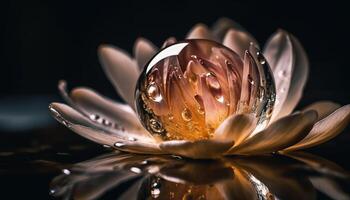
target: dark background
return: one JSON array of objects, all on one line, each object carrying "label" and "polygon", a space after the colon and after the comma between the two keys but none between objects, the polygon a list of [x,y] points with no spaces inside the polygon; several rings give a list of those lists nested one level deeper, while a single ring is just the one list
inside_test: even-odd
[{"label": "dark background", "polygon": [[348,76],[349,72],[348,37],[349,15],[348,6],[344,3],[333,1],[322,2],[296,1],[240,1],[178,1],[160,2],[130,0],[124,1],[40,1],[36,0],[28,1],[14,0],[1,5],[1,18],[4,22],[0,28],[1,39],[0,46],[0,96],[43,94],[57,94],[56,86],[59,79],[66,79],[70,86],[85,85],[92,87],[103,93],[116,98],[113,88],[104,75],[98,61],[96,51],[99,44],[104,43],[110,43],[127,50],[131,53],[133,44],[137,37],[142,36],[148,38],[156,44],[161,46],[163,40],[170,36],[182,39],[189,29],[197,22],[201,22],[211,25],[218,17],[226,16],[239,22],[255,36],[262,45],[277,28],[282,28],[292,33],[298,37],[304,46],[309,56],[311,65],[311,74],[306,88],[305,97],[301,103],[303,105],[319,100],[328,99],[344,104],[349,103],[350,98]]}]

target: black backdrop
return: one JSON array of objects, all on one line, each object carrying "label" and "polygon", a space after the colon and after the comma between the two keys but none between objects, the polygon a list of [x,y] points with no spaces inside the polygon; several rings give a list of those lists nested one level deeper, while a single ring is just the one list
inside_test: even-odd
[{"label": "black backdrop", "polygon": [[311,75],[308,82],[304,98],[300,105],[307,104],[317,100],[326,99],[334,100],[343,104],[349,103],[350,98],[348,78],[349,71],[348,40],[349,12],[346,5],[333,1],[321,2],[273,1],[261,1],[257,2],[249,1],[202,1],[194,2],[178,1],[158,2],[129,0],[123,1],[41,1],[37,0],[27,1],[14,0],[3,2],[1,6],[0,49],[0,96],[39,94],[55,94],[58,79],[66,79],[71,86],[84,85],[90,86],[110,96],[117,98],[112,87],[105,77],[99,65],[96,52],[98,45],[102,43],[110,43],[130,51],[136,38],[140,36],[146,37],[158,45],[170,35],[181,39],[194,23],[201,22],[210,24],[220,17],[225,16],[236,20],[249,30],[262,43],[279,27],[295,34],[302,42],[310,58],[311,66]]}]

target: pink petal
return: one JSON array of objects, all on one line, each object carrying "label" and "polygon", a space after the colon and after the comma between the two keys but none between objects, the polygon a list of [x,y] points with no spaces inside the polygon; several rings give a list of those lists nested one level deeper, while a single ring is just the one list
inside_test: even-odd
[{"label": "pink petal", "polygon": [[244,141],[239,145],[234,147],[227,152],[227,154],[255,154],[268,153],[275,152],[290,146],[298,142],[304,138],[308,133],[311,129],[317,118],[317,113],[314,111],[309,111],[305,113],[299,113],[287,116],[278,120],[262,131],[257,133]]},{"label": "pink petal", "polygon": [[276,120],[291,113],[301,98],[304,87],[307,79],[309,68],[307,56],[299,41],[292,35],[284,31],[280,30],[272,36],[267,43],[264,50],[264,54],[271,67],[274,75],[276,86],[276,101],[271,122]]},{"label": "pink petal", "polygon": [[101,45],[98,50],[100,61],[107,76],[114,86],[118,92],[129,105],[134,109],[134,92],[136,84],[139,74],[139,70],[135,61],[131,59],[129,55],[121,50],[115,47],[108,45]]},{"label": "pink petal", "polygon": [[284,150],[285,151],[291,151],[301,149],[303,149],[315,146],[325,142],[333,138],[339,134],[343,130],[344,130],[350,121],[350,105],[346,105],[338,109],[331,114],[316,123],[308,135],[302,140],[296,144]]},{"label": "pink petal", "polygon": [[134,55],[138,65],[138,66],[141,72],[142,71],[144,67],[149,61],[157,52],[158,48],[151,42],[148,40],[144,38],[138,38],[135,43],[134,46]]}]

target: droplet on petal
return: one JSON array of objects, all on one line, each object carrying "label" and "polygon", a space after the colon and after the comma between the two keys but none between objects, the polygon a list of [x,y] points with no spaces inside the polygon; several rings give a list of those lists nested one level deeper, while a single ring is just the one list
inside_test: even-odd
[{"label": "droplet on petal", "polygon": [[254,113],[260,124],[267,124],[269,118],[266,112],[270,112],[271,103],[267,103],[274,91],[268,91],[267,82],[271,82],[272,74],[266,69],[267,63],[263,56],[258,52],[250,54],[243,59],[236,53],[227,47],[213,41],[197,39],[175,43],[165,48],[156,54],[147,64],[138,81],[135,94],[136,108],[142,123],[146,129],[163,140],[183,139],[190,140],[209,139],[215,130],[228,116],[238,113]]}]

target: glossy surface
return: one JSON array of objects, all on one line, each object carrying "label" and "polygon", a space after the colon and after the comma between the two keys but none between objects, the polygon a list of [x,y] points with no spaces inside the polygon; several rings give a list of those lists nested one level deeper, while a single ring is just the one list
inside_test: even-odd
[{"label": "glossy surface", "polygon": [[257,117],[258,125],[265,126],[269,120],[274,105],[275,93],[274,83],[271,73],[264,57],[252,47],[251,51],[246,53],[243,59],[231,50],[216,42],[205,40],[188,40],[171,45],[162,50],[149,61],[139,79],[135,95],[137,111],[145,128],[163,140],[184,139],[190,140],[207,139],[211,137],[214,131],[228,116],[238,113],[252,113]]},{"label": "glossy surface", "polygon": [[203,161],[197,161],[168,156],[154,156],[127,154],[123,154],[119,152],[111,152],[110,148],[97,145],[74,134],[63,126],[49,128],[15,133],[1,132],[2,139],[0,143],[0,185],[2,189],[1,198],[6,199],[78,199],[90,197],[97,199],[145,199],[197,199],[212,199],[212,195],[218,198],[247,195],[247,199],[257,199],[257,195],[263,199],[267,197],[273,197],[277,199],[334,199],[349,198],[349,177],[350,161],[344,157],[344,153],[349,151],[349,143],[348,130],[338,138],[312,151],[330,160],[318,156],[302,153],[287,156],[270,155],[247,157],[228,157],[223,160]]}]

